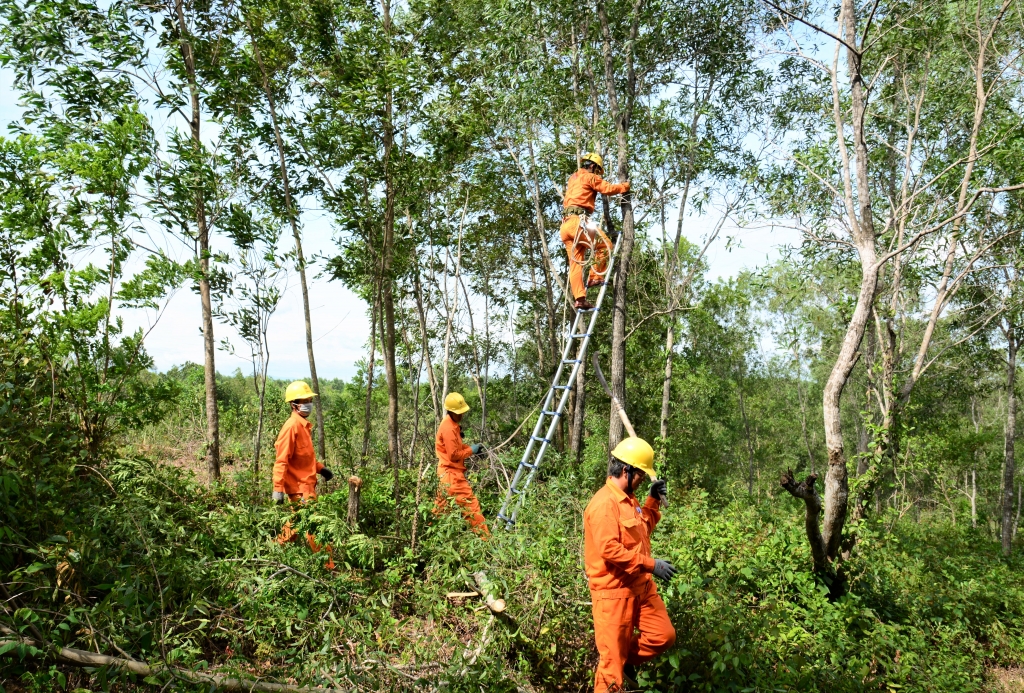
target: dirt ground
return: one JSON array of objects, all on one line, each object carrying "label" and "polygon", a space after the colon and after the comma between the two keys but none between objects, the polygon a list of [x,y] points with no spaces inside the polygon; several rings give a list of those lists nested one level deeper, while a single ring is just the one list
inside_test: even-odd
[{"label": "dirt ground", "polygon": [[995,667],[988,670],[987,677],[989,683],[986,689],[992,693],[1024,693],[1024,668],[1020,667],[1010,668]]}]

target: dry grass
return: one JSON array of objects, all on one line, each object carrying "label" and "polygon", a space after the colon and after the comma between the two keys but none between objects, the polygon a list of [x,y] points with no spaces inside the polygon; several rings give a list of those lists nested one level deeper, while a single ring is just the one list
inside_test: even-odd
[{"label": "dry grass", "polygon": [[1015,667],[1009,668],[997,667],[989,668],[986,674],[986,678],[988,683],[986,690],[992,693],[1024,693],[1024,667]]}]

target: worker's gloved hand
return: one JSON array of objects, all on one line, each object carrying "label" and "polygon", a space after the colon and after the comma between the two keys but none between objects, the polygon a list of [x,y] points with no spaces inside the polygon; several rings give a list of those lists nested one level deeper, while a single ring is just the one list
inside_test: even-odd
[{"label": "worker's gloved hand", "polygon": [[328,468],[324,467],[316,472],[323,477],[324,481],[328,481],[332,480],[334,475]]},{"label": "worker's gloved hand", "polygon": [[661,559],[656,559],[653,572],[654,576],[664,581],[669,581],[677,572],[669,561]]},{"label": "worker's gloved hand", "polygon": [[284,492],[276,491],[272,495],[273,503],[278,504],[283,503],[285,499],[285,495]]},{"label": "worker's gloved hand", "polygon": [[630,181],[626,181],[622,184],[625,186],[625,192],[629,192],[631,188],[631,184]]},{"label": "worker's gloved hand", "polygon": [[667,481],[664,479],[658,479],[651,483],[648,495],[658,501],[662,501],[667,500]]},{"label": "worker's gloved hand", "polygon": [[483,445],[479,443],[470,445],[471,449],[473,455],[479,455],[483,450]]}]

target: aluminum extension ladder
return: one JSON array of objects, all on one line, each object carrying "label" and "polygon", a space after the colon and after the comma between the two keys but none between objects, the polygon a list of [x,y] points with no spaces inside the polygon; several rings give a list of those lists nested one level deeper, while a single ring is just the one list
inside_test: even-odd
[{"label": "aluminum extension ladder", "polygon": [[[593,309],[576,311],[576,315],[566,336],[564,349],[550,387],[543,401],[538,419],[497,517],[506,524],[506,529],[511,530],[515,524],[517,515],[523,504],[526,492],[535,476],[545,453],[552,442],[556,428],[567,404],[569,392],[576,380],[580,368],[584,367],[586,352],[593,334],[608,286],[613,277],[614,266],[622,239],[621,231],[617,236],[609,258],[604,284],[602,284]],[[590,314],[586,332],[579,332],[580,325],[587,320],[585,313]],[[572,365],[567,379],[563,384],[562,377],[568,364]],[[552,409],[556,391],[561,391],[556,408]],[[575,358],[570,358],[574,347],[582,339]],[[550,419],[545,436],[541,436],[546,418]]]}]

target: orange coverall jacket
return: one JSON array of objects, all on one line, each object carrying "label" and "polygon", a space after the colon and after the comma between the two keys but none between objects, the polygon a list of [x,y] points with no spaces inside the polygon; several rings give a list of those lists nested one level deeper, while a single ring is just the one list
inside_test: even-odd
[{"label": "orange coverall jacket", "polygon": [[435,440],[435,449],[439,462],[439,467],[463,471],[467,470],[464,461],[472,455],[472,450],[470,446],[463,443],[462,438],[461,427],[446,415],[438,428]]},{"label": "orange coverall jacket", "polygon": [[649,497],[642,507],[610,480],[596,493],[584,512],[585,564],[591,588],[595,641],[599,656],[594,685],[594,693],[608,693],[623,690],[625,664],[641,664],[667,651],[676,642],[676,633],[652,578],[655,563],[650,554],[650,534],[660,519],[658,502]]},{"label": "orange coverall jacket", "polygon": [[316,498],[317,472],[325,466],[316,460],[311,433],[312,423],[294,411],[282,428],[275,442],[276,458],[273,475],[273,491],[284,492],[290,496],[298,494],[305,498]]},{"label": "orange coverall jacket", "polygon": [[627,183],[617,184],[608,183],[599,175],[592,173],[581,168],[571,175],[567,182],[563,207],[581,207],[592,213],[595,208],[596,194],[613,195],[627,192],[630,187]]},{"label": "orange coverall jacket", "polygon": [[585,567],[591,591],[594,599],[636,596],[642,593],[652,578],[655,562],[651,556],[650,535],[660,519],[659,502],[648,496],[643,508],[638,505],[635,497],[626,494],[609,478],[604,486],[592,498],[584,512],[584,549]]}]

